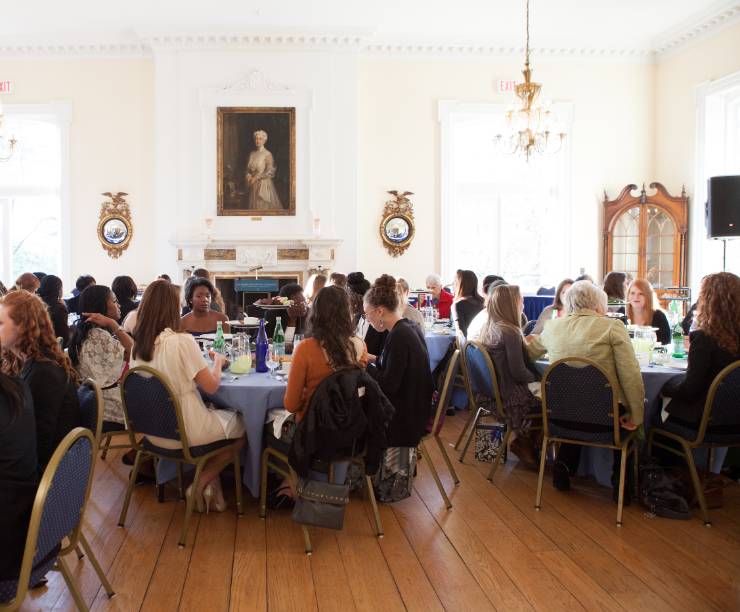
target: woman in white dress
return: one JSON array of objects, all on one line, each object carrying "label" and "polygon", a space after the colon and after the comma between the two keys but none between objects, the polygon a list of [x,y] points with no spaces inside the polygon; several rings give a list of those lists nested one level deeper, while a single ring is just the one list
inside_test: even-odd
[{"label": "woman in white dress", "polygon": [[279,210],[283,208],[273,181],[277,169],[271,152],[264,147],[268,137],[266,132],[258,129],[253,135],[256,149],[251,152],[247,163],[245,181],[247,186],[249,207],[252,210]]},{"label": "woman in white dress", "polygon": [[[136,340],[132,354],[132,366],[147,365],[164,374],[180,403],[189,444],[194,447],[228,439],[240,439],[244,443],[244,429],[239,413],[207,408],[198,391],[198,387],[209,394],[215,393],[219,388],[224,360],[221,354],[213,354],[214,364],[209,368],[196,342],[190,334],[178,332],[180,324],[179,288],[166,281],[157,279],[146,289],[138,310],[137,321],[134,336]],[[218,476],[220,472],[232,459],[233,451],[229,449],[213,456],[206,464],[201,474],[197,490],[188,487],[187,495],[195,496],[196,508],[200,511],[212,505],[218,511],[223,511],[226,507]],[[180,444],[172,440],[152,437],[154,443],[165,448],[179,448]]]}]

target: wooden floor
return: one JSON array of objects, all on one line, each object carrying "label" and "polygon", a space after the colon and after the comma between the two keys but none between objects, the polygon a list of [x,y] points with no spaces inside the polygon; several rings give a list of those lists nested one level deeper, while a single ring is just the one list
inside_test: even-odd
[{"label": "wooden floor", "polygon": [[[313,529],[314,556],[305,556],[301,533],[286,511],[269,513],[266,522],[258,518],[256,501],[248,501],[244,517],[237,519],[234,511],[194,517],[186,549],[176,547],[185,505],[175,501],[159,504],[152,486],[138,486],[133,497],[126,529],[116,527],[128,471],[116,454],[98,463],[84,528],[117,594],[109,601],[87,562],[67,558],[92,609],[165,611],[170,610],[341,610],[533,610],[740,610],[740,485],[725,490],[725,508],[711,512],[715,524],[707,529],[699,519],[675,521],[651,517],[637,504],[625,509],[624,527],[615,527],[616,509],[609,490],[581,481],[569,493],[559,493],[546,481],[541,512],[533,510],[536,473],[519,467],[513,455],[491,484],[485,478],[488,465],[454,462],[462,483],[454,487],[436,448],[428,445],[455,507],[447,512],[424,462],[420,462],[413,497],[380,509],[386,537],[379,541],[373,536],[371,508],[367,502],[355,498],[349,506],[343,532]],[[73,602],[59,573],[51,572],[47,587],[33,592],[25,601],[23,610],[73,610]],[[443,435],[448,442],[456,437],[465,417],[448,418]]]}]

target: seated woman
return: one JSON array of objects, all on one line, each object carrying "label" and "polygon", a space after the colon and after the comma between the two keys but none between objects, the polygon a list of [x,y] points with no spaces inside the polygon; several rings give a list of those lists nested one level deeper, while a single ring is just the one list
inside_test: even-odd
[{"label": "seated woman", "polygon": [[[639,365],[626,328],[621,321],[606,317],[607,307],[607,294],[587,280],[575,282],[564,296],[567,317],[552,320],[545,326],[541,336],[533,337],[528,347],[529,356],[535,360],[547,352],[551,363],[566,357],[582,357],[597,362],[616,382],[615,393],[624,412],[619,419],[623,428],[633,430],[643,422],[645,393]],[[560,490],[567,490],[570,486],[569,476],[577,471],[580,455],[580,446],[561,444],[553,470],[554,487]],[[613,465],[613,482],[618,482],[619,459]],[[629,487],[625,487],[625,504],[629,499]],[[584,429],[585,425],[579,424],[577,428]]]},{"label": "seated woman", "polygon": [[63,292],[63,286],[60,278],[53,275],[46,275],[41,282],[37,293],[46,305],[52,324],[55,336],[62,339],[62,348],[66,348],[69,342],[70,332],[68,325],[68,318],[69,314],[65,303],[62,298]]},{"label": "seated woman", "polygon": [[401,317],[399,300],[394,277],[382,274],[364,296],[364,312],[368,322],[377,331],[389,331],[382,353],[373,367],[369,367],[368,371],[377,381],[381,389],[396,410],[388,428],[387,437],[388,447],[384,453],[383,463],[374,481],[378,496],[381,501],[396,501],[409,495],[411,487],[416,459],[416,448],[425,432],[432,410],[432,397],[434,386],[426,344],[422,332],[415,323]]},{"label": "seated woman", "polygon": [[2,362],[0,369],[3,373],[23,379],[28,385],[33,401],[36,430],[36,442],[39,470],[43,471],[57,446],[68,432],[80,424],[80,412],[76,389],[76,375],[71,363],[58,345],[45,304],[36,296],[24,291],[15,291],[4,296],[0,302],[0,342]]},{"label": "seated woman", "polygon": [[527,386],[537,381],[536,376],[528,367],[525,344],[519,323],[523,306],[523,300],[518,285],[501,285],[494,288],[487,304],[488,317],[481,333],[480,342],[485,345],[494,363],[504,407],[507,425],[516,435],[511,445],[511,450],[524,462],[531,465],[537,465],[537,460],[535,440],[529,435],[529,423],[526,419],[527,415],[538,410],[540,403]]},{"label": "seated woman", "polygon": [[399,294],[399,298],[402,308],[401,315],[404,318],[418,324],[423,334],[425,331],[424,317],[418,309],[408,303],[408,300],[410,289],[407,281],[402,278],[397,278],[397,289]]},{"label": "seated woman", "polygon": [[80,304],[82,319],[78,322],[69,347],[69,355],[78,372],[81,379],[92,378],[102,389],[104,404],[104,421],[124,424],[124,419],[120,391],[117,385],[125,364],[129,359],[133,343],[132,339],[117,322],[120,318],[120,310],[114,294],[109,288],[103,285],[92,285],[84,290],[81,295]]},{"label": "seated woman", "polygon": [[185,300],[190,311],[181,318],[180,329],[193,335],[216,333],[217,322],[221,320],[224,333],[231,332],[228,323],[228,317],[223,313],[212,310],[211,305],[215,290],[210,281],[196,276],[186,286]]},{"label": "seated woman", "polygon": [[281,288],[279,293],[280,297],[286,297],[294,303],[287,308],[287,320],[283,325],[284,329],[291,327],[295,327],[295,333],[304,333],[306,317],[308,313],[308,305],[301,285],[294,283],[289,283]]},{"label": "seated woman", "polygon": [[129,313],[137,308],[139,303],[135,299],[138,292],[138,288],[134,280],[129,276],[118,276],[112,281],[111,290],[114,293],[117,300],[120,312],[118,323],[122,324],[124,320]]},{"label": "seated woman", "polygon": [[3,501],[3,508],[0,514],[0,550],[4,551],[0,557],[0,580],[10,580],[18,577],[24,550],[29,520],[39,481],[37,466],[36,437],[33,404],[28,387],[18,379],[0,373],[0,497]]},{"label": "seated woman", "polygon": [[618,312],[624,312],[623,308],[626,300],[626,293],[631,279],[625,272],[610,271],[604,278],[603,290],[607,295],[607,299],[610,311]]},{"label": "seated woman", "polygon": [[635,325],[654,327],[659,328],[656,332],[657,340],[660,344],[671,344],[671,329],[665,314],[654,306],[654,293],[650,284],[645,279],[635,279],[630,285],[627,294],[627,301],[626,314],[629,321]]},{"label": "seated woman", "polygon": [[[691,333],[686,377],[673,379],[664,386],[661,394],[672,399],[665,408],[669,415],[668,420],[694,430],[698,428],[702,416],[709,387],[719,372],[732,362],[740,359],[740,277],[728,272],[709,274],[703,279],[697,303],[697,329]],[[709,431],[713,428],[710,422]],[[740,433],[734,431],[725,433]]]},{"label": "seated woman", "polygon": [[534,327],[531,333],[537,335],[541,334],[544,327],[545,323],[552,319],[559,318],[565,316],[565,310],[563,302],[563,297],[566,291],[572,286],[573,282],[571,279],[564,279],[557,286],[554,299],[552,305],[545,307],[540,314]]},{"label": "seated woman", "polygon": [[[194,447],[228,439],[240,439],[243,445],[244,428],[238,412],[206,408],[198,388],[209,394],[215,393],[219,388],[224,360],[221,354],[213,354],[213,366],[209,368],[194,338],[186,333],[177,333],[180,323],[180,312],[178,288],[167,281],[157,279],[147,287],[138,309],[137,323],[133,334],[136,340],[132,353],[132,366],[147,365],[157,370],[166,377],[180,403],[189,444]],[[204,467],[196,491],[192,486],[187,489],[187,496],[194,496],[197,510],[207,512],[211,504],[218,511],[224,511],[226,506],[218,476],[224,466],[232,461],[232,450],[224,450],[211,458]],[[153,443],[166,448],[178,448],[180,444],[171,440],[152,437]]]},{"label": "seated woman", "polygon": [[282,443],[278,447],[286,451],[292,438],[293,427],[280,429],[289,413],[295,415],[294,423],[300,422],[309,406],[312,395],[321,382],[337,370],[350,367],[366,367],[368,356],[364,342],[355,335],[350,312],[349,296],[345,290],[334,285],[324,288],[316,294],[308,319],[310,337],[300,343],[293,354],[284,400],[285,414],[278,414],[272,426],[274,436]]},{"label": "seated woman", "polygon": [[426,289],[432,293],[432,302],[435,308],[437,308],[439,318],[447,319],[451,317],[451,309],[453,301],[453,297],[443,286],[441,277],[437,274],[430,274],[426,279]]},{"label": "seated woman", "polygon": [[315,273],[310,276],[306,284],[307,288],[306,296],[309,306],[313,303],[314,298],[322,288],[326,286],[328,279],[326,275],[319,273]]},{"label": "seated woman", "polygon": [[454,301],[451,310],[452,318],[457,328],[467,337],[468,327],[473,319],[484,307],[484,301],[477,291],[478,279],[474,272],[470,270],[458,270],[455,281],[455,290]]},{"label": "seated woman", "polygon": [[24,290],[30,293],[35,293],[40,286],[40,281],[33,273],[27,272],[21,274],[15,281],[14,285],[17,290]]}]

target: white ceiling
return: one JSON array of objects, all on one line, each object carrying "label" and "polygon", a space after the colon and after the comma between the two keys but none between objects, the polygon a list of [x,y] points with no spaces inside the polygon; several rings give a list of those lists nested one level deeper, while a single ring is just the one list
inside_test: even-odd
[{"label": "white ceiling", "polygon": [[[322,33],[358,35],[368,46],[390,44],[417,44],[482,45],[494,47],[522,46],[524,0],[369,0],[280,0],[273,2],[246,0],[127,0],[114,2],[103,0],[44,0],[40,3],[21,0],[3,2],[0,21],[0,48],[21,45],[134,43],[145,37],[164,34],[273,33]],[[740,16],[740,1],[720,0],[531,0],[531,45],[535,48],[566,49],[613,49],[651,51],[707,26],[724,14],[724,18]]]}]

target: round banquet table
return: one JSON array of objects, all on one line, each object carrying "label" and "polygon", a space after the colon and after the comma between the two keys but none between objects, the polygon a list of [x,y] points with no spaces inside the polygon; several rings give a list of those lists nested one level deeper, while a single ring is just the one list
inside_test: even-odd
[{"label": "round banquet table", "polygon": [[[215,395],[206,398],[220,408],[240,412],[245,429],[247,440],[242,458],[243,472],[243,482],[254,497],[259,497],[260,470],[263,430],[267,413],[270,409],[283,407],[283,400],[286,384],[283,380],[270,378],[268,373],[257,373],[253,370],[250,374],[233,375],[228,371],[224,373],[220,387]],[[157,483],[164,483],[176,477],[176,463],[171,461],[160,461],[157,470]]]},{"label": "round banquet table", "polygon": [[[684,370],[667,366],[652,365],[640,367],[645,390],[644,428],[646,433],[650,428],[661,425],[662,401],[660,397],[660,392],[664,384],[669,380],[677,376],[684,376]],[[594,447],[582,446],[578,475],[592,477],[601,485],[611,487],[613,451],[609,449]],[[719,463],[720,468],[724,460],[727,449],[716,449],[714,468]],[[706,464],[706,451],[695,451],[695,460],[700,467]],[[547,368],[550,362],[542,361],[536,361],[536,367],[542,374]]]},{"label": "round banquet table", "polygon": [[425,340],[428,352],[430,365],[430,369],[434,371],[444,357],[448,350],[450,345],[455,341],[456,335],[451,329],[448,333],[440,334],[429,331],[425,331]]},{"label": "round banquet table", "polygon": [[544,295],[540,296],[534,295],[523,295],[524,311],[528,321],[536,320],[544,309],[546,307],[552,304],[554,296],[550,295]]}]

